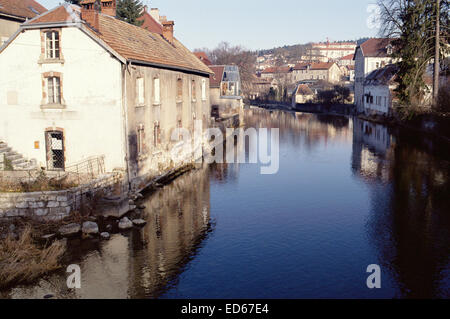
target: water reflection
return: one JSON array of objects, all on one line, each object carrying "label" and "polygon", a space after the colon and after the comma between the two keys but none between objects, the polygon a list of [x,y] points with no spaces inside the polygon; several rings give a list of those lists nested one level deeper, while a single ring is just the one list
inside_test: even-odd
[{"label": "water reflection", "polygon": [[17,287],[2,296],[12,298],[41,298],[50,293],[59,298],[157,298],[167,290],[176,285],[178,277],[186,268],[201,248],[203,241],[213,229],[210,213],[209,168],[202,168],[189,173],[149,197],[144,204],[146,206],[144,219],[148,222],[144,229],[131,232],[126,235],[118,234],[114,235],[107,242],[73,240],[68,242],[70,258],[64,264],[80,264],[82,278],[81,289],[68,290],[66,286],[66,274],[61,272],[40,280],[35,286]]},{"label": "water reflection", "polygon": [[[398,286],[397,296],[411,298],[450,297],[449,265],[450,247],[450,204],[448,196],[450,192],[449,165],[449,158],[439,142],[431,140],[423,142],[424,138],[404,131],[396,132],[396,139],[391,135],[386,127],[359,120],[355,120],[352,162],[354,173],[373,185],[371,189],[371,212],[367,227],[369,236],[379,252],[379,259],[396,279]],[[433,151],[422,148],[424,142],[429,148],[438,148]]]},{"label": "water reflection", "polygon": [[[280,128],[280,172],[274,175],[260,175],[257,165],[214,164],[181,177],[169,186],[148,197],[146,213],[147,226],[142,230],[123,235],[114,235],[109,242],[70,241],[70,258],[66,263],[79,263],[82,270],[82,289],[69,292],[65,286],[66,274],[60,273],[41,280],[38,284],[10,290],[4,297],[41,297],[50,292],[61,298],[355,298],[450,298],[450,148],[443,143],[404,131],[345,117],[263,110],[247,110],[245,122],[249,128]],[[366,266],[373,263],[381,264],[383,271],[381,290],[369,290],[366,286]],[[249,149],[236,144],[239,151],[249,153]]]}]

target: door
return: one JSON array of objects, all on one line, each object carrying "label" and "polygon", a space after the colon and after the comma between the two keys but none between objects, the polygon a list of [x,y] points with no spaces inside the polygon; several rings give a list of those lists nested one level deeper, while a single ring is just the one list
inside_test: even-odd
[{"label": "door", "polygon": [[46,131],[46,140],[47,162],[47,170],[64,170],[65,168],[64,140],[63,132],[59,131]]}]

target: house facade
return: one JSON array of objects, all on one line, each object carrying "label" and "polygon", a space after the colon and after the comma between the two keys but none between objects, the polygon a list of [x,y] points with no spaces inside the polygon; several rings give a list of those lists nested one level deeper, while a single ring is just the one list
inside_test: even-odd
[{"label": "house facade", "polygon": [[210,77],[210,93],[211,97],[210,99],[211,103],[212,117],[219,118],[226,118],[238,114],[241,118],[243,110],[243,100],[241,92],[241,83],[240,74],[238,66],[232,65],[219,66],[215,65],[211,65],[210,68],[214,73],[214,75]]},{"label": "house facade", "polygon": [[392,55],[393,48],[391,44],[392,40],[391,39],[377,38],[367,40],[356,48],[354,57],[355,63],[355,104],[359,113],[364,112],[364,83],[367,76],[373,71],[384,67],[392,62],[391,53]]},{"label": "house facade", "polygon": [[298,104],[312,103],[315,97],[315,96],[314,92],[310,89],[308,85],[304,84],[299,84],[294,91],[292,105],[294,107]]},{"label": "house facade", "polygon": [[37,2],[33,0],[0,0],[0,46],[11,36],[19,29],[20,25],[27,20],[32,18],[47,11],[46,8],[41,5]]},{"label": "house facade", "polygon": [[[161,33],[151,32],[119,20],[115,18],[115,2],[111,0],[84,0],[81,7],[74,5],[64,4],[23,24],[20,29],[0,50],[0,74],[8,74],[0,90],[0,138],[26,157],[35,160],[39,166],[49,170],[66,170],[74,163],[78,163],[92,157],[104,156],[106,172],[118,169],[126,172],[130,182],[145,183],[146,179],[169,168],[182,164],[187,159],[173,150],[183,143],[172,139],[173,133],[178,127],[194,131],[194,121],[200,120],[204,128],[209,125],[210,111],[209,78],[212,71],[202,63],[173,36],[173,21],[164,22]],[[23,44],[29,48],[23,51]]]},{"label": "house facade", "polygon": [[293,69],[293,74],[292,76],[295,82],[310,80],[314,80],[319,81],[319,80],[326,81],[332,83],[339,83],[341,76],[341,71],[339,67],[336,63],[332,62],[328,62],[326,63],[307,63],[297,64]]},{"label": "house facade", "polygon": [[372,71],[366,78],[364,84],[364,113],[368,115],[376,114],[377,115],[390,115],[392,110],[392,103],[394,99],[394,90],[397,86],[394,80],[398,69],[395,65],[388,65],[388,66]]}]

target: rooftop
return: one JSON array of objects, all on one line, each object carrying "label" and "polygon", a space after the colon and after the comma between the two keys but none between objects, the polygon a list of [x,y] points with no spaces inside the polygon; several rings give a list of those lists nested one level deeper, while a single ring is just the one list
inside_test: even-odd
[{"label": "rooftop", "polygon": [[25,21],[26,19],[30,19],[48,10],[47,9],[34,0],[0,0],[0,14],[4,14],[13,16]]},{"label": "rooftop", "polygon": [[102,41],[123,58],[130,61],[154,64],[163,67],[168,67],[209,74],[211,74],[211,70],[204,64],[191,52],[185,47],[178,40],[174,38],[173,43],[169,43],[160,33],[151,31],[128,23],[111,16],[104,14],[98,13],[98,31],[84,21],[80,20],[80,7],[74,5],[64,4],[55,8],[24,24],[22,28],[42,23],[48,24],[69,23],[80,23],[96,36],[98,40]]}]

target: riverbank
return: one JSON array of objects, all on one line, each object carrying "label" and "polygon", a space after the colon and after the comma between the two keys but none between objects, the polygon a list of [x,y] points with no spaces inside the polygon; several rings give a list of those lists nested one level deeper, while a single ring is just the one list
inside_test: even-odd
[{"label": "riverbank", "polygon": [[358,115],[358,118],[368,121],[393,127],[401,127],[416,132],[425,134],[431,137],[439,139],[447,143],[450,143],[450,114],[442,114],[426,113],[416,115],[409,118],[401,118],[398,116],[393,117],[377,116]]},{"label": "riverbank", "polygon": [[[103,214],[103,208],[98,199],[92,201],[91,205],[87,205],[81,210],[74,211],[64,218],[43,221],[26,215],[0,220],[0,289],[4,290],[14,285],[31,283],[61,268],[60,261],[66,256],[66,239],[72,240],[77,239],[83,241],[108,241],[111,235],[119,233],[125,233],[134,229],[140,229],[147,223],[143,212],[146,207],[142,203],[144,197],[141,193],[151,196],[153,192],[170,184],[179,177],[196,168],[194,164],[186,164],[156,177],[143,188],[127,197],[126,201],[130,208],[123,214],[116,216],[112,214]],[[28,194],[28,200],[32,197]]]}]

